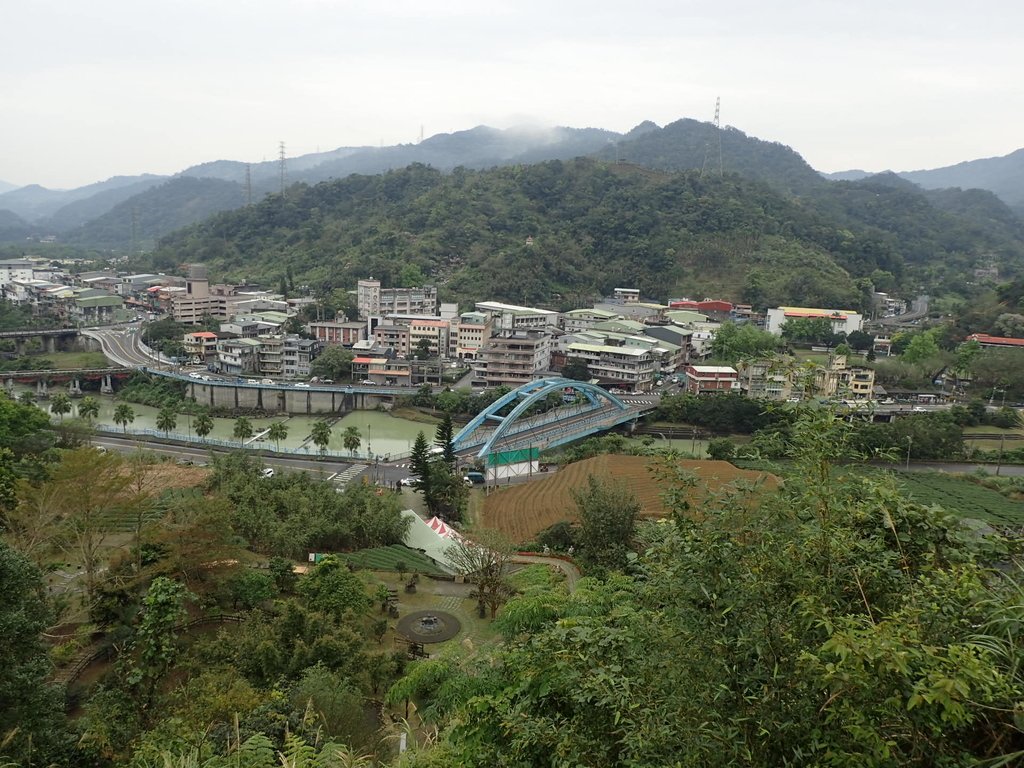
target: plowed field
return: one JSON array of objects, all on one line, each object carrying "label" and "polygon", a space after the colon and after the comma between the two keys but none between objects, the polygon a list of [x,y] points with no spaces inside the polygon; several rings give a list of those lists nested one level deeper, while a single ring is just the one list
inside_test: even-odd
[{"label": "plowed field", "polygon": [[[590,475],[624,483],[638,500],[644,517],[662,517],[669,512],[660,496],[668,489],[651,474],[651,458],[639,456],[602,455],[566,466],[548,478],[506,488],[491,494],[485,501],[482,522],[485,527],[500,530],[514,542],[524,542],[533,538],[540,531],[562,520],[577,520],[576,507],[571,494],[572,490],[585,488]],[[680,466],[696,475],[698,483],[689,491],[689,500],[696,514],[710,494],[735,481],[762,482],[765,488],[774,489],[778,484],[778,478],[767,473],[739,469],[725,461],[681,460]]]}]

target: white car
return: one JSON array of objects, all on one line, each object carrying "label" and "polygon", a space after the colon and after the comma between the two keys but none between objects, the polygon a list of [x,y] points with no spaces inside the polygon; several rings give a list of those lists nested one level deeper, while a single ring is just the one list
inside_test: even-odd
[{"label": "white car", "polygon": [[270,467],[266,467],[261,470],[261,478],[270,478],[274,477],[275,473],[274,468]]},{"label": "white car", "polygon": [[191,378],[196,379],[201,379],[203,375],[197,372],[191,372],[187,375]]},{"label": "white car", "polygon": [[413,477],[404,477],[399,482],[401,486],[412,487],[417,482],[417,478]]},{"label": "white car", "polygon": [[294,387],[299,388],[310,388],[311,386],[310,384],[302,382],[294,383]]},{"label": "white car", "polygon": [[366,385],[373,386],[377,385],[375,381],[369,379],[365,379],[360,382],[361,385]]}]

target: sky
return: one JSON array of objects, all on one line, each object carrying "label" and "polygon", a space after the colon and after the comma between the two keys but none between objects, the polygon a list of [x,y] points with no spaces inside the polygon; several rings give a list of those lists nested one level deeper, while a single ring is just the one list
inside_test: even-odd
[{"label": "sky", "polygon": [[1024,5],[1016,0],[815,0],[632,0],[628,2],[553,0],[0,0],[0,181],[67,189],[119,175],[174,172],[217,158],[255,162],[276,157],[281,140],[289,157],[344,146],[395,144],[484,124],[502,128],[526,123],[627,130],[646,119],[663,124],[685,117],[712,120],[716,98],[721,98],[721,121],[756,137],[790,145],[818,170],[911,170],[1006,154],[1024,145],[1024,54],[1021,49]]}]

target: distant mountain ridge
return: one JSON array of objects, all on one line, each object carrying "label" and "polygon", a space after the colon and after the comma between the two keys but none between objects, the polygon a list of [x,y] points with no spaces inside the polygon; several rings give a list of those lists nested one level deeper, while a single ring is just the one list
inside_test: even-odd
[{"label": "distant mountain ridge", "polygon": [[[820,175],[791,147],[754,138],[731,126],[718,130],[710,123],[684,118],[661,127],[645,120],[625,134],[594,128],[523,128],[497,129],[486,126],[432,136],[418,143],[381,147],[344,147],[286,159],[285,184],[315,184],[356,174],[373,175],[419,163],[448,173],[456,168],[479,169],[586,157],[668,171],[698,170],[703,174],[738,174],[790,195],[812,195],[820,201],[833,198],[831,213],[842,216],[877,215],[868,202],[852,204],[855,197],[866,194],[862,187],[830,188],[829,184],[869,181],[877,184],[878,176],[859,170]],[[253,163],[219,160],[193,165],[172,177],[147,174],[113,178],[73,190],[50,190],[34,184],[0,193],[0,208],[14,215],[0,231],[1,240],[56,234],[61,241],[114,249],[148,244],[170,231],[169,226],[187,226],[215,213],[258,200],[281,189],[281,168],[277,159]],[[898,174],[928,189],[946,186],[987,188],[1016,210],[1009,211],[983,195],[946,193],[926,198],[939,209],[1010,226],[1006,220],[1024,212],[1024,149],[1005,157],[966,162],[949,168]],[[192,179],[192,184],[167,184],[168,179]]]},{"label": "distant mountain ridge", "polygon": [[17,189],[18,185],[13,184],[0,179],[0,194]]}]

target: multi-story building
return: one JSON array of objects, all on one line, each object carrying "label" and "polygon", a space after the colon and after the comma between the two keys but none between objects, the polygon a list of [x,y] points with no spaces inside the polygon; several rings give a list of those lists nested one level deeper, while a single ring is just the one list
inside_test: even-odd
[{"label": "multi-story building", "polygon": [[492,328],[490,316],[480,312],[468,312],[451,321],[448,357],[452,359],[459,359],[472,360],[476,358],[480,349],[491,336]]},{"label": "multi-story building", "polygon": [[374,327],[374,338],[377,348],[391,353],[395,357],[407,357],[410,352],[410,329],[408,325],[393,323],[381,323]]},{"label": "multi-story building", "polygon": [[258,361],[257,372],[264,375],[274,377],[280,377],[284,375],[284,354],[285,340],[282,335],[265,335],[259,337]]},{"label": "multi-story building", "polygon": [[259,373],[259,353],[262,346],[261,340],[253,338],[238,338],[236,339],[220,339],[217,343],[218,369],[223,373],[234,375],[240,375],[248,373]]},{"label": "multi-story building", "polygon": [[787,321],[793,319],[820,318],[829,319],[834,333],[843,333],[848,334],[862,329],[863,317],[857,312],[850,310],[795,307],[779,307],[768,309],[765,330],[775,335],[781,335],[783,327]]},{"label": "multi-story building", "polygon": [[218,334],[202,330],[201,332],[186,333],[183,337],[183,347],[185,356],[200,363],[215,362],[217,358],[217,348]]},{"label": "multi-story building", "polygon": [[413,320],[409,326],[409,349],[411,354],[416,354],[424,342],[429,346],[429,357],[440,357],[446,355],[448,348],[448,340],[450,328],[449,321],[438,319],[429,319],[425,320]]},{"label": "multi-story building", "polygon": [[184,293],[173,296],[171,302],[172,315],[175,321],[187,325],[199,325],[205,316],[214,314],[213,309],[218,303],[216,299],[211,296],[206,267],[202,264],[190,264]]},{"label": "multi-story building", "polygon": [[475,304],[476,311],[488,316],[491,320],[492,329],[494,334],[509,332],[517,330],[543,330],[548,327],[558,327],[560,314],[555,311],[513,305],[490,301],[482,301]]},{"label": "multi-story building", "polygon": [[29,281],[34,280],[35,263],[24,259],[8,259],[0,261],[0,289],[6,288],[7,285],[16,280]]},{"label": "multi-story building", "polygon": [[1001,337],[977,333],[966,337],[970,341],[976,341],[982,348],[1024,348],[1024,339],[1012,337]]},{"label": "multi-story building", "polygon": [[562,327],[566,333],[574,333],[591,329],[597,324],[609,321],[622,319],[622,315],[611,311],[592,308],[582,308],[569,311],[562,315]]},{"label": "multi-story building", "polygon": [[329,346],[335,346],[352,347],[355,343],[367,339],[367,322],[357,321],[334,320],[332,321],[320,321],[308,323],[305,327],[307,332],[323,344]]},{"label": "multi-story building", "polygon": [[356,302],[360,320],[379,317],[392,313],[424,314],[435,315],[437,311],[437,288],[432,286],[405,288],[382,288],[380,281],[372,278],[357,281]]},{"label": "multi-story building", "polygon": [[740,364],[739,369],[739,391],[751,399],[784,400],[789,399],[793,391],[793,386],[791,369],[780,360],[771,358],[767,358]]},{"label": "multi-story building", "polygon": [[873,399],[874,379],[874,370],[866,367],[848,366],[846,355],[831,355],[827,366],[814,371],[815,394],[822,397],[865,401]]},{"label": "multi-story building", "polygon": [[502,386],[517,387],[536,378],[549,368],[551,356],[551,336],[545,332],[541,331],[518,330],[493,336],[482,347],[474,365],[475,379],[485,382],[486,386]]},{"label": "multi-story building", "polygon": [[698,395],[731,392],[739,389],[738,372],[732,366],[701,366],[692,364],[686,366],[684,370],[686,392]]},{"label": "multi-story building", "polygon": [[603,344],[573,343],[566,348],[566,360],[577,359],[587,363],[589,374],[603,386],[615,387],[637,392],[652,390],[657,363],[655,354],[648,348]]},{"label": "multi-story building", "polygon": [[311,374],[311,364],[319,354],[322,348],[321,343],[314,339],[307,339],[292,335],[287,335],[284,340],[283,359],[284,377],[289,378],[308,378]]},{"label": "multi-story building", "polygon": [[353,359],[352,364],[353,380],[358,381],[372,381],[375,385],[392,386],[407,386],[412,384],[412,363],[408,360],[399,360],[382,356],[358,356]]}]

